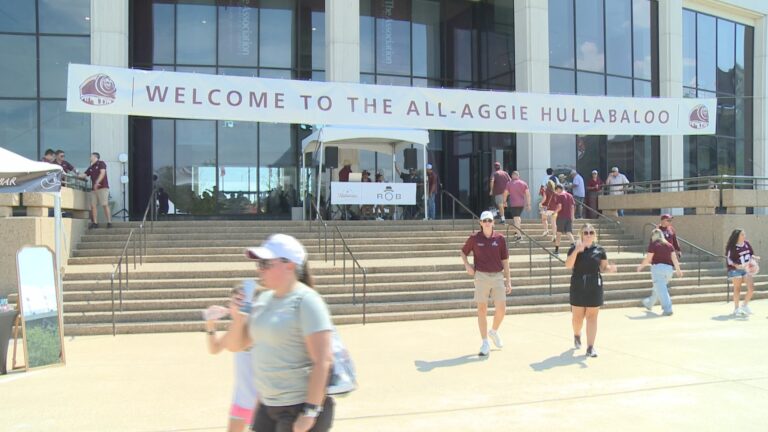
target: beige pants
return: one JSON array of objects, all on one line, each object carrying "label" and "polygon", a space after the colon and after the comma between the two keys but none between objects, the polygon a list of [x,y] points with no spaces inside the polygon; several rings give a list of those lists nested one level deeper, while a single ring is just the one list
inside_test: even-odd
[{"label": "beige pants", "polygon": [[490,273],[476,271],[474,279],[475,290],[474,299],[475,302],[487,302],[489,297],[491,297],[493,301],[506,301],[506,293],[503,274],[502,272]]},{"label": "beige pants", "polygon": [[108,205],[109,193],[109,188],[102,188],[95,190],[91,191],[90,196],[90,205],[103,206]]}]

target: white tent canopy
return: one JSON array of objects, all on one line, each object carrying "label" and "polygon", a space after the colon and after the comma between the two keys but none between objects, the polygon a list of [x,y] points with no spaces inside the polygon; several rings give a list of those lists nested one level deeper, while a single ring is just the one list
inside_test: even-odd
[{"label": "white tent canopy", "polygon": [[[0,193],[41,192],[54,193],[55,237],[55,247],[57,278],[59,294],[59,302],[62,302],[61,267],[61,245],[62,225],[60,184],[60,175],[63,170],[61,166],[44,162],[34,161],[0,147],[0,177],[13,178],[13,185],[7,182],[0,182]],[[51,179],[48,175],[54,175],[56,179]]]},{"label": "white tent canopy", "polygon": [[[319,166],[321,170],[324,163],[325,148],[328,144],[344,148],[374,151],[392,156],[392,171],[395,172],[395,154],[401,149],[410,147],[415,144],[422,146],[423,156],[422,172],[423,172],[425,217],[426,219],[427,193],[427,181],[426,172],[427,156],[426,149],[429,142],[429,136],[427,130],[392,128],[377,128],[330,126],[319,126],[313,133],[302,141],[303,156],[306,152],[319,153]],[[316,203],[318,210],[320,207],[321,182],[318,174]],[[305,159],[303,164],[305,168],[307,163]]]}]

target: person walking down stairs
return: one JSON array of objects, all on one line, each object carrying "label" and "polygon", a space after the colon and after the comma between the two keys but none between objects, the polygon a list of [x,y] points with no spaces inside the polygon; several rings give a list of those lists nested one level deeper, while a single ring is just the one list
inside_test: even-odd
[{"label": "person walking down stairs", "polygon": [[651,295],[642,301],[643,306],[649,311],[651,311],[656,302],[660,300],[664,316],[669,316],[673,314],[671,301],[668,284],[672,277],[673,273],[679,277],[683,276],[674,246],[666,240],[665,235],[662,230],[657,228],[652,231],[651,236],[651,241],[648,247],[646,255],[643,261],[637,268],[638,273],[646,266],[651,265],[651,272],[653,284],[653,290]]}]

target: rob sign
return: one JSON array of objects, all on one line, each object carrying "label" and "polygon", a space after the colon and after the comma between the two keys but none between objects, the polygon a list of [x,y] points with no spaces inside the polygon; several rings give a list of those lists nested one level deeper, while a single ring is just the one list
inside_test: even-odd
[{"label": "rob sign", "polygon": [[331,182],[331,203],[336,205],[357,204],[386,205],[416,205],[416,183],[380,183],[346,182]]}]

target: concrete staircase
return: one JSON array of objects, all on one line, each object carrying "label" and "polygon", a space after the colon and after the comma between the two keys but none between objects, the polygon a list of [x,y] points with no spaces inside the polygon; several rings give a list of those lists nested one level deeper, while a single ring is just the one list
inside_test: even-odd
[{"label": "concrete staircase", "polygon": [[[328,262],[324,261],[324,244],[318,244],[318,224],[311,231],[308,222],[273,221],[177,221],[156,223],[147,237],[147,254],[141,267],[129,266],[130,283],[123,291],[122,311],[116,310],[116,326],[119,333],[190,331],[203,329],[200,310],[212,304],[224,304],[231,290],[242,278],[255,277],[255,264],[243,258],[243,248],[260,244],[270,233],[283,232],[299,238],[307,247],[317,289],[325,297],[337,324],[362,322],[363,278],[358,269],[353,293],[351,259],[346,259],[346,282],[343,273],[341,240],[336,241],[336,266],[332,263],[333,230],[328,230]],[[338,223],[347,243],[367,271],[367,322],[397,321],[469,316],[475,314],[472,302],[473,284],[460,263],[459,250],[471,231],[470,221],[436,221],[393,222],[356,221]],[[115,223],[115,228],[90,230],[81,240],[70,259],[64,281],[64,322],[67,335],[108,334],[112,332],[112,298],[109,275],[134,223]],[[568,310],[568,287],[570,272],[554,259],[550,273],[549,256],[534,244],[529,256],[529,242],[509,243],[514,291],[507,301],[509,314]],[[619,265],[619,273],[606,275],[606,307],[638,306],[651,287],[650,274],[634,272],[647,244],[608,223],[600,223],[600,244],[606,247],[610,259]],[[684,278],[672,281],[672,294],[674,303],[725,301],[725,273],[720,262],[703,262],[699,285],[696,256],[688,256],[683,259]],[[530,220],[522,227],[543,244],[552,245],[541,233],[541,226]],[[758,276],[756,297],[767,297],[768,277]],[[573,229],[578,229],[584,221],[578,221]]]}]

